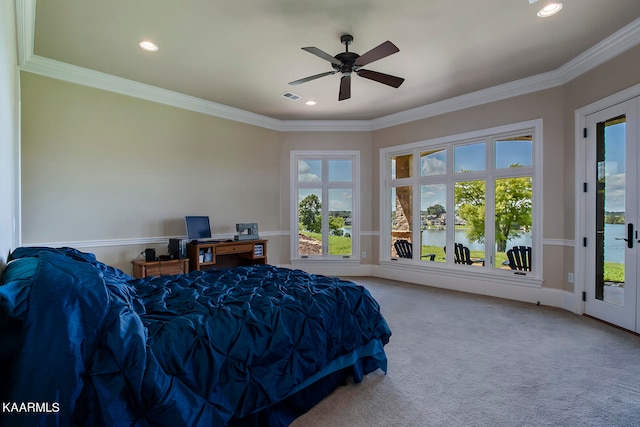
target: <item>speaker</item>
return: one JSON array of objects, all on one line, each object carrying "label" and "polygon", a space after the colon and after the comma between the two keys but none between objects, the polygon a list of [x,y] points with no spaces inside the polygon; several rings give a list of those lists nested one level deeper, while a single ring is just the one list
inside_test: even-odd
[{"label": "speaker", "polygon": [[187,240],[185,239],[177,239],[171,238],[173,239],[169,239],[168,251],[169,255],[172,259],[180,259],[187,258],[186,248]]},{"label": "speaker", "polygon": [[151,261],[155,261],[156,257],[156,254],[155,249],[150,248],[146,248],[144,252],[145,252],[145,261],[149,262]]}]

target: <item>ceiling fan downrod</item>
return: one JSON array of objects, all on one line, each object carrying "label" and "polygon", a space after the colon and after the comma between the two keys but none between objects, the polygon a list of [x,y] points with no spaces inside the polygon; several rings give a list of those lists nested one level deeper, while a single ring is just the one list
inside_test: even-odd
[{"label": "ceiling fan downrod", "polygon": [[345,46],[346,52],[349,52],[349,46],[353,41],[353,36],[352,36],[348,34],[344,34],[346,35],[342,35],[340,39],[342,44],[346,45]]}]

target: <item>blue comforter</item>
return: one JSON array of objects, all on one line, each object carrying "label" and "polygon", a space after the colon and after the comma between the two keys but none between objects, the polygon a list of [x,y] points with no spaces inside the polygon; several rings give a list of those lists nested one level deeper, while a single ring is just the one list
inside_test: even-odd
[{"label": "blue comforter", "polygon": [[[94,256],[70,249],[18,248],[11,258],[38,257],[37,268],[30,280],[6,284],[21,287],[20,293],[12,302],[10,310],[22,325],[20,347],[12,361],[11,375],[3,403],[16,404],[0,418],[8,425],[176,426],[285,425],[319,401],[349,375],[359,382],[364,374],[379,368],[386,372],[386,358],[383,348],[391,334],[377,303],[366,289],[348,281],[265,265],[135,280],[122,272],[97,262]],[[22,402],[33,402],[32,411],[26,406]]]}]

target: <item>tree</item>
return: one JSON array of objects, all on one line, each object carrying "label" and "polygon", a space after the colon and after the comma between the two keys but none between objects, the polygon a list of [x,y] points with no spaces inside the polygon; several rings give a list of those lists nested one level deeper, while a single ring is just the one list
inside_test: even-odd
[{"label": "tree", "polygon": [[454,192],[454,199],[456,207],[456,214],[466,222],[467,228],[467,238],[472,241],[484,242],[485,234],[485,181],[463,181],[455,183]]},{"label": "tree", "polygon": [[[495,198],[495,239],[498,252],[504,252],[508,240],[519,236],[524,232],[530,231],[532,219],[532,182],[530,177],[496,179]],[[472,241],[484,242],[485,236],[485,181],[466,181],[456,183],[454,191],[458,216],[465,220],[468,227],[467,238]]]},{"label": "tree", "polygon": [[625,215],[623,211],[623,213],[617,212],[605,212],[605,224],[625,224]]},{"label": "tree", "polygon": [[322,207],[321,202],[316,194],[310,194],[299,203],[298,214],[300,223],[307,231],[317,233],[321,232],[322,216],[321,217]]},{"label": "tree", "polygon": [[445,208],[442,205],[438,204],[434,204],[436,205],[429,206],[426,211],[428,215],[433,215],[439,217],[446,212]]},{"label": "tree", "polygon": [[524,232],[528,232],[531,230],[532,218],[532,181],[530,177],[514,178],[500,179],[496,181],[496,213],[495,222],[497,250],[501,252],[505,252],[507,240],[520,236]]},{"label": "tree", "polygon": [[344,232],[343,228],[345,224],[345,219],[342,217],[334,216],[330,216],[329,218],[329,222],[330,234],[334,236],[343,236]]}]

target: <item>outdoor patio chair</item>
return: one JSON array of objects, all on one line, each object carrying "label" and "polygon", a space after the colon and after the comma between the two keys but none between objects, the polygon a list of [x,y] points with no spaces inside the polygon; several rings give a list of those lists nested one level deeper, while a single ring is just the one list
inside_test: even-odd
[{"label": "outdoor patio chair", "polygon": [[515,246],[507,251],[508,262],[507,263],[512,270],[531,271],[531,260],[532,248],[528,246]]},{"label": "outdoor patio chair", "polygon": [[[455,243],[454,263],[458,264],[462,264],[471,265],[475,263],[481,263],[484,267],[485,261],[483,258],[471,258],[469,248],[460,243]],[[446,254],[446,246],[444,246],[444,250]]]},{"label": "outdoor patio chair", "polygon": [[[399,239],[394,242],[394,247],[397,253],[400,258],[406,258],[413,259],[412,248],[412,244],[408,240],[404,239]],[[430,261],[435,261],[435,254],[425,254],[420,257],[423,258],[429,258]]]}]

